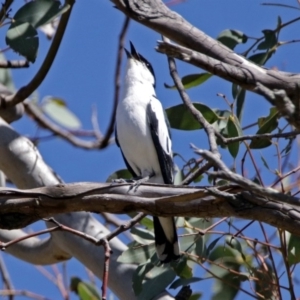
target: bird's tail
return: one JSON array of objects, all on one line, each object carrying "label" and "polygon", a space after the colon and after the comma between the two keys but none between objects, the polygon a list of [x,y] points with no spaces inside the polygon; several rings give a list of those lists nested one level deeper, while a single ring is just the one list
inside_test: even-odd
[{"label": "bird's tail", "polygon": [[157,256],[162,263],[167,263],[173,260],[177,260],[180,256],[180,253],[176,228],[175,226],[175,222],[174,218],[170,217],[153,217],[154,226],[155,240]]}]

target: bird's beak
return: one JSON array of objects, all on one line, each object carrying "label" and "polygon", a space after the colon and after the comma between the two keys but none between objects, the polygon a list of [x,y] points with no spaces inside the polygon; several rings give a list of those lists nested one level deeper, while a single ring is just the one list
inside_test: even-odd
[{"label": "bird's beak", "polygon": [[136,50],[131,41],[130,40],[131,55],[131,57],[135,58],[135,59],[140,61],[140,57],[138,52]]},{"label": "bird's beak", "polygon": [[132,58],[132,56],[130,52],[125,48],[123,48],[125,52],[128,59],[131,58]]}]

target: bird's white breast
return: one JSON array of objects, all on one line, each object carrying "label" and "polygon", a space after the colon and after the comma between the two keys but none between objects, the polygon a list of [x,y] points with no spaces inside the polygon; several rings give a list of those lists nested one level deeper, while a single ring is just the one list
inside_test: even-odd
[{"label": "bird's white breast", "polygon": [[118,106],[117,113],[117,134],[119,143],[126,160],[138,176],[146,176],[150,175],[154,172],[156,176],[161,177],[161,173],[158,159],[156,149],[155,149],[147,119],[146,111],[148,103],[149,103],[155,94],[154,89],[152,85],[135,82],[129,82],[127,81],[125,86],[124,97]]}]

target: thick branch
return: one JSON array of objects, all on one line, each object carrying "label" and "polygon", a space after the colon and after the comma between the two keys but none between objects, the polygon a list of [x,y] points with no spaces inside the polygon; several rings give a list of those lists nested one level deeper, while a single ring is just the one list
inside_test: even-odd
[{"label": "thick branch", "polygon": [[[42,187],[37,189],[27,190],[0,189],[1,221],[1,226],[21,226],[20,222],[31,222],[35,220],[57,214],[78,211],[85,211],[119,213],[141,211],[151,215],[168,216],[207,217],[224,217],[233,216],[241,218],[261,221],[294,233],[300,236],[300,206],[298,202],[294,204],[282,201],[274,201],[258,195],[237,187],[227,187],[219,188],[218,192],[205,188],[198,188],[158,185],[153,186],[149,184],[140,186],[136,192],[132,191],[129,184],[114,185],[91,183],[72,184]],[[15,218],[19,219],[19,223],[15,222]]]},{"label": "thick branch", "polygon": [[[225,79],[235,83],[246,89],[259,93],[260,89],[256,89],[258,83],[270,90],[283,90],[295,106],[294,116],[299,114],[299,96],[300,98],[299,89],[300,75],[265,69],[251,62],[220,43],[192,25],[179,15],[165,6],[161,0],[111,0],[123,13],[140,23],[156,31],[166,37],[187,48],[182,47],[165,43],[159,45],[158,50],[172,57],[181,59],[185,61],[199,66],[204,69]],[[292,123],[300,130],[300,121]]]}]

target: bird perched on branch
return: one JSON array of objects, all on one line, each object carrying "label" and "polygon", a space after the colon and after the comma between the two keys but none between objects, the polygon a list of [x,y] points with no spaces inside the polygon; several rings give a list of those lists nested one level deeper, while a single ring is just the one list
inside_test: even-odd
[{"label": "bird perched on branch", "polygon": [[[174,176],[173,162],[170,133],[168,123],[162,106],[155,93],[155,77],[153,69],[150,63],[140,54],[135,49],[132,43],[130,43],[131,51],[125,50],[128,59],[125,76],[124,87],[124,96],[118,105],[116,117],[116,141],[121,150],[125,162],[128,169],[134,177],[140,179],[139,183],[146,181],[154,183],[158,183],[173,184]],[[158,257],[161,262],[166,263],[179,258],[180,253],[174,218],[172,217],[153,217],[156,249]]]}]

